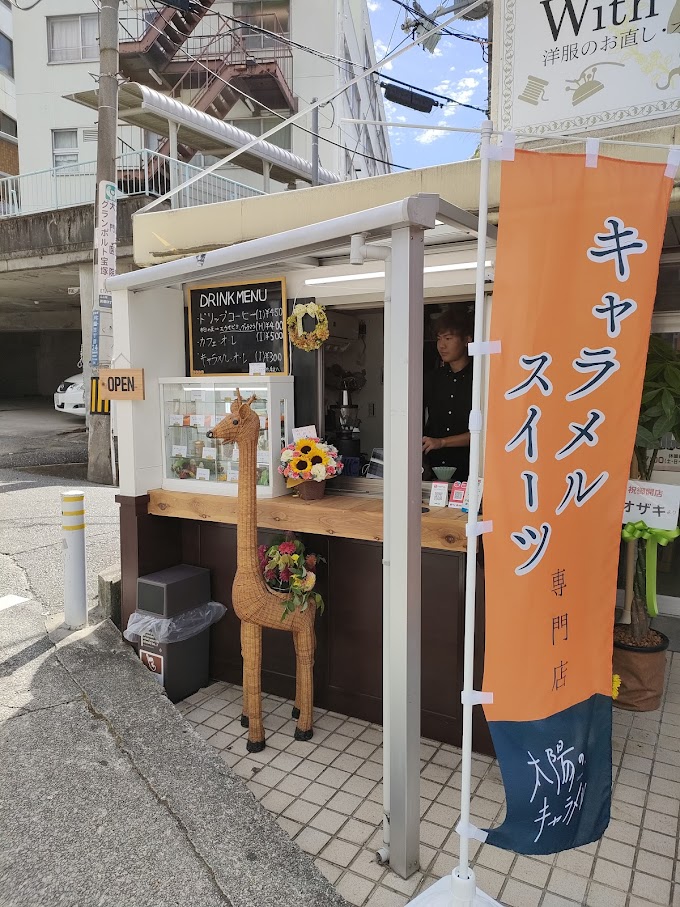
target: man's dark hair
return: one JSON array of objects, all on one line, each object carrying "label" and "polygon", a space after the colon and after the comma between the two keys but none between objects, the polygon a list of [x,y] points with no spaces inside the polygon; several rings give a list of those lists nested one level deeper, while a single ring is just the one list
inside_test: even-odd
[{"label": "man's dark hair", "polygon": [[456,306],[448,309],[443,313],[437,317],[433,324],[433,329],[435,338],[442,334],[447,333],[464,338],[473,336],[473,328],[472,319],[467,310],[467,307],[463,304],[456,304]]}]

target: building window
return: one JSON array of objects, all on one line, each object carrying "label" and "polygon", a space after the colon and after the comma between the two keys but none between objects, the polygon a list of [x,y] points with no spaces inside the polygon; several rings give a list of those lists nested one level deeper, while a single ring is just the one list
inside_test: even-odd
[{"label": "building window", "polygon": [[[259,136],[268,131],[282,121],[277,117],[253,117],[249,118],[226,121],[235,127],[250,133],[254,135]],[[286,125],[273,135],[269,137],[266,141],[279,147],[285,150],[291,150],[291,125]]]},{"label": "building window", "polygon": [[53,63],[88,61],[96,60],[99,54],[98,41],[98,14],[93,14],[57,17],[47,18],[48,38],[48,62]]},{"label": "building window", "polygon": [[17,136],[17,125],[16,121],[7,115],[0,111],[0,133],[16,138]]},{"label": "building window", "polygon": [[78,134],[76,129],[52,130],[53,164],[54,168],[76,165],[78,164]]},{"label": "building window", "polygon": [[14,78],[13,43],[4,33],[0,32],[0,73],[8,76]]},{"label": "building window", "polygon": [[270,49],[280,45],[279,41],[257,29],[263,29],[285,37],[289,37],[290,0],[242,0],[234,3],[234,17],[257,27],[244,30],[243,35],[246,46],[248,50]]}]

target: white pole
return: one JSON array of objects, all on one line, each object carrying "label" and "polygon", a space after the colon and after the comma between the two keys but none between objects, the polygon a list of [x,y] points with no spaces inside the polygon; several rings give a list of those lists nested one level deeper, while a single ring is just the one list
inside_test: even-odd
[{"label": "white pole", "polygon": [[[472,738],[472,696],[474,689],[473,673],[474,663],[477,554],[477,538],[470,536],[467,541],[465,611],[463,708],[462,764],[460,834],[460,861],[452,876],[454,904],[473,905],[476,893],[475,874],[469,869],[469,835],[471,784]],[[474,330],[474,343],[483,342],[485,297],[484,293],[488,214],[489,145],[492,132],[492,123],[486,120],[482,127],[477,253]],[[470,467],[468,480],[469,496],[468,523],[477,524],[479,504],[478,482],[481,456],[480,437],[482,428],[481,397],[483,361],[478,353],[473,358],[472,403],[470,421]],[[455,900],[458,891],[459,902]]]},{"label": "white pole", "polygon": [[82,491],[73,490],[61,494],[62,508],[62,523],[64,562],[64,606],[65,626],[74,630],[87,626],[88,619],[87,604],[85,546],[85,518],[84,495]]},{"label": "white pole", "polygon": [[[379,849],[377,855],[379,862],[384,863],[389,862],[390,846],[390,791],[391,787],[390,734],[390,676],[391,672],[390,651],[391,640],[390,629],[390,525],[391,514],[389,494],[384,494],[383,499],[383,703],[383,847]],[[390,382],[387,377],[387,370],[391,360],[390,343],[391,321],[391,261],[388,256],[385,261],[384,316],[384,346],[383,439],[390,437],[390,413],[391,405]],[[388,489],[390,481],[391,457],[386,457],[383,449],[383,488]]]},{"label": "white pole", "polygon": [[174,121],[168,120],[169,134],[170,177],[170,189],[173,193],[171,199],[171,208],[177,208],[179,201],[174,191],[177,186],[178,180],[178,171],[177,167],[178,153],[178,126]]},{"label": "white pole", "polygon": [[390,831],[389,860],[391,869],[403,878],[407,878],[418,869],[420,834],[421,607],[422,429],[423,270],[424,266],[424,232],[421,227],[409,226],[392,230],[391,295],[388,347],[390,358],[385,364],[385,392],[390,402],[389,436],[384,439],[384,461],[390,463],[383,494],[389,513],[389,683],[389,777],[384,780],[389,787]]},{"label": "white pole", "polygon": [[[472,533],[467,540],[464,652],[462,771],[460,823],[457,828],[460,836],[460,859],[458,867],[410,903],[412,907],[479,907],[486,905],[497,905],[496,901],[477,889],[475,875],[469,865],[472,735],[472,717],[474,684],[475,613],[476,607],[477,535]],[[485,306],[485,271],[488,213],[489,143],[493,132],[491,121],[485,121],[482,127],[478,228],[474,332],[474,343],[483,342]],[[468,481],[469,495],[468,526],[477,524],[479,505],[478,480],[480,471],[481,449],[480,441],[483,424],[481,408],[482,400],[483,358],[476,351],[473,355],[472,401],[470,419],[470,465]]]}]

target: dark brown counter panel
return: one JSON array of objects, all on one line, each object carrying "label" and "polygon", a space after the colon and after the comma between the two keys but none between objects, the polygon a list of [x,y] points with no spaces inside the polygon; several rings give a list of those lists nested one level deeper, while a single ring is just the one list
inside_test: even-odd
[{"label": "dark brown counter panel", "polygon": [[[318,587],[327,607],[316,623],[315,704],[319,707],[382,724],[382,545],[376,541],[343,537],[338,534],[301,533],[307,548],[327,559],[318,572]],[[212,631],[210,674],[215,679],[241,684],[240,622],[231,608],[231,586],[236,568],[236,529],[231,523],[148,514],[148,498],[120,498],[123,550],[123,616],[125,621],[135,606],[136,576],[182,561],[211,569],[213,596],[228,607],[227,615]],[[423,736],[460,746],[462,729],[462,708],[464,596],[465,555],[461,552],[424,548],[422,558],[422,650],[421,727]],[[263,691],[294,699],[295,658],[290,634],[265,629],[263,633]],[[478,571],[477,689],[481,683],[483,645],[483,575]],[[481,709],[475,708],[475,751],[491,754],[493,750]],[[267,544],[276,534],[276,530],[260,529],[260,541]]]}]

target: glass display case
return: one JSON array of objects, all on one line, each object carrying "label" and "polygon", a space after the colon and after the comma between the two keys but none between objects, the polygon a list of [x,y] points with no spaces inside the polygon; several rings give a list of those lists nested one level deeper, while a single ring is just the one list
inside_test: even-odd
[{"label": "glass display case", "polygon": [[239,459],[238,444],[217,439],[209,439],[207,435],[229,412],[238,390],[245,401],[255,394],[256,398],[251,406],[261,419],[257,453],[257,494],[262,497],[275,497],[288,493],[285,480],[278,472],[281,449],[292,440],[292,430],[294,423],[293,378],[279,375],[199,378],[169,378],[160,380],[163,450],[163,488],[177,490],[188,490],[236,496],[238,491]]}]

